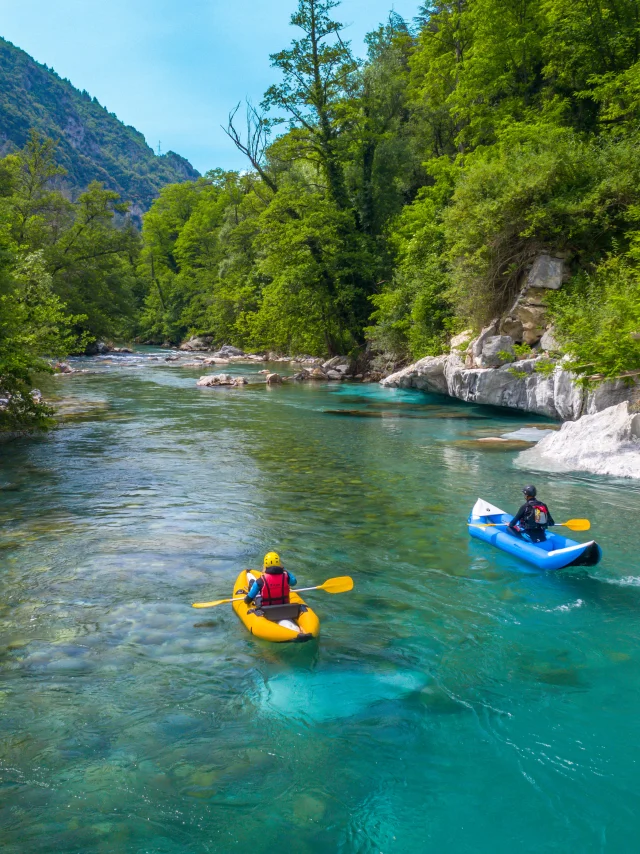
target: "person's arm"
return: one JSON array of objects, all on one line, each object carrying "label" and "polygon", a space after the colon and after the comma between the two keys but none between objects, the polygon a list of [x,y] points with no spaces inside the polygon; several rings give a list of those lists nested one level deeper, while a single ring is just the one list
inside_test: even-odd
[{"label": "person's arm", "polygon": [[289,581],[289,585],[293,587],[297,584],[297,579],[295,575],[291,572],[290,571],[286,571],[288,576]]},{"label": "person's arm", "polygon": [[524,516],[527,508],[527,504],[522,505],[517,514],[516,514],[508,525],[509,528],[514,529],[517,524]]},{"label": "person's arm", "polygon": [[244,600],[246,604],[251,604],[262,588],[264,582],[262,578],[254,581],[250,588],[248,593],[245,597]]},{"label": "person's arm", "polygon": [[547,525],[550,526],[554,526],[555,522],[547,506]]}]

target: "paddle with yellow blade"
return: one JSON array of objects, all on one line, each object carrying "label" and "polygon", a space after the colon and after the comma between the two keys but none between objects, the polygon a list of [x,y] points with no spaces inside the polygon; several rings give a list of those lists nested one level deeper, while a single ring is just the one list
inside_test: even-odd
[{"label": "paddle with yellow blade", "polygon": [[[586,531],[590,529],[591,525],[590,521],[586,519],[573,519],[563,523],[557,523],[551,527],[566,527],[573,531]],[[499,527],[506,526],[510,523],[467,523],[470,525],[478,527]]]},{"label": "paddle with yellow blade", "polygon": [[[321,585],[307,588],[296,589],[295,592],[300,593],[315,590],[323,590],[331,594],[335,594],[345,592],[352,590],[354,585],[351,577],[347,576],[343,576],[329,579]],[[201,603],[193,603],[192,607],[197,608],[207,608],[242,600],[244,596],[230,598]]]}]

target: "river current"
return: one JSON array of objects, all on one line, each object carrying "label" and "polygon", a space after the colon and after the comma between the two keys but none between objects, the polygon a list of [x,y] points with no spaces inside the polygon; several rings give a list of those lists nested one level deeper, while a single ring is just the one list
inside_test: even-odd
[{"label": "river current", "polygon": [[[52,435],[0,445],[0,850],[5,854],[179,854],[208,852],[386,854],[635,851],[640,830],[640,568],[638,561],[640,490],[637,484],[584,475],[548,474],[518,469],[516,450],[476,441],[544,421],[409,391],[344,383],[199,390],[194,383],[203,370],[176,366],[150,351],[140,356],[76,361],[94,372],[50,380],[65,400],[66,419]],[[605,556],[600,566],[545,575],[467,535],[466,518],[478,495],[512,511],[520,504],[522,486],[532,480],[558,520],[587,517],[601,546]],[[190,603],[231,595],[236,574],[275,548],[305,588],[336,575],[352,575],[356,588],[343,595],[305,594],[322,621],[319,642],[275,646],[251,637],[228,606],[196,611]],[[257,366],[231,366],[229,370],[257,380]]]}]

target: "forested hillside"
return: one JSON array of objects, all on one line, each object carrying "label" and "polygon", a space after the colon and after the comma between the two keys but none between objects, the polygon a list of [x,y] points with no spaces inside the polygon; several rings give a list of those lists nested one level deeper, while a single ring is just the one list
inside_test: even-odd
[{"label": "forested hillside", "polygon": [[[394,15],[367,38],[368,56],[360,61],[344,39],[333,0],[298,0],[291,45],[271,57],[275,80],[260,105],[231,111],[227,133],[247,158],[246,172],[213,170],[204,177],[164,187],[143,220],[142,239],[132,227],[117,227],[115,213],[125,210],[118,195],[96,182],[73,204],[53,188],[64,179],[55,163],[65,162],[76,185],[95,175],[80,154],[97,139],[124,198],[149,199],[161,183],[159,165],[134,131],[117,123],[102,108],[35,64],[12,62],[18,83],[41,105],[45,90],[60,107],[56,125],[43,130],[61,138],[57,152],[51,141],[32,133],[21,151],[0,161],[0,389],[12,402],[2,416],[7,424],[32,423],[39,417],[26,393],[44,355],[56,355],[98,336],[136,335],[143,341],[178,343],[190,334],[210,334],[218,344],[316,354],[361,353],[367,348],[410,358],[441,353],[457,330],[481,327],[510,305],[532,260],[542,252],[563,256],[570,270],[570,281],[548,299],[556,335],[578,374],[610,377],[640,369],[640,2],[630,0],[465,0],[423,5],[413,23]],[[17,106],[5,90],[3,127],[10,121],[16,139],[42,116]],[[2,63],[15,48],[2,44]]]},{"label": "forested hillside", "polygon": [[237,111],[227,130],[249,159],[247,174],[216,171],[199,181],[166,188],[145,218],[140,273],[150,289],[141,325],[148,338],[178,340],[189,332],[205,332],[237,345],[325,353],[362,348],[365,342],[412,357],[438,353],[451,333],[468,325],[479,327],[510,303],[528,263],[543,249],[567,257],[574,277],[552,305],[559,334],[579,365],[608,374],[640,366],[639,204],[640,200],[640,44],[639,3],[631,0],[461,0],[423,5],[413,23],[395,16],[369,36],[367,60],[359,62],[342,36],[332,0],[300,0],[293,18],[294,42],[272,57],[275,81],[260,107]]},{"label": "forested hillside", "polygon": [[23,147],[27,141],[31,129],[58,141],[57,159],[67,172],[60,183],[76,193],[86,189],[92,181],[99,181],[131,203],[130,213],[139,218],[165,184],[199,177],[188,161],[173,152],[158,157],[147,144],[142,134],[121,122],[86,92],[75,89],[69,81],[61,79],[54,71],[36,62],[28,54],[0,37],[0,152],[5,154]]}]

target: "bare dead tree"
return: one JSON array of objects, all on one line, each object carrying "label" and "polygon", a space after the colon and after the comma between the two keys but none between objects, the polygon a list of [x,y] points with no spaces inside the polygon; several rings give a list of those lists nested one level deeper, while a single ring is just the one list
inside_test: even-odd
[{"label": "bare dead tree", "polygon": [[239,150],[247,157],[253,168],[259,175],[266,185],[275,193],[278,189],[276,182],[266,171],[263,165],[265,152],[268,145],[270,125],[261,113],[247,100],[246,105],[246,141],[240,131],[235,127],[234,120],[240,107],[240,102],[236,105],[235,109],[230,112],[227,127],[222,128]]}]

